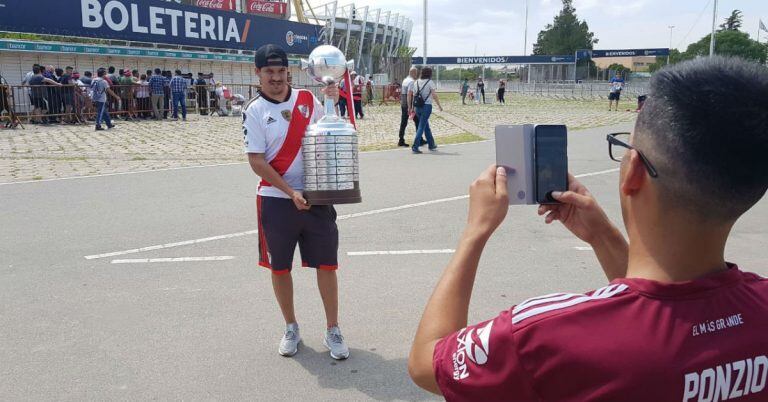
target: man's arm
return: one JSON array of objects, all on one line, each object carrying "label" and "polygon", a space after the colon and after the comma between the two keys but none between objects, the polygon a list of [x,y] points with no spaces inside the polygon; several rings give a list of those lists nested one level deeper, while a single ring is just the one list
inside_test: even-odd
[{"label": "man's arm", "polygon": [[263,153],[248,153],[248,157],[249,163],[252,169],[257,175],[285,193],[290,196],[298,210],[308,210],[310,206],[301,192],[295,191],[272,166],[268,163],[266,161]]},{"label": "man's arm", "polygon": [[48,78],[44,78],[43,81],[46,83],[57,86],[62,86],[62,84],[53,80]]},{"label": "man's arm", "polygon": [[505,218],[508,207],[508,199],[505,170],[494,165],[488,168],[470,187],[470,206],[468,222],[455,253],[445,270],[425,309],[414,340],[410,354],[408,367],[410,376],[417,385],[433,393],[440,393],[433,368],[433,357],[435,346],[440,339],[467,326],[468,309],[479,260],[486,243],[494,231]]},{"label": "man's arm", "polygon": [[610,220],[586,187],[579,182],[575,177],[569,174],[569,191],[563,192],[554,192],[553,197],[561,204],[540,205],[539,210],[539,215],[546,215],[545,223],[549,224],[557,220],[561,222],[569,231],[592,247],[608,280],[625,277],[628,260],[628,244],[623,235]]}]

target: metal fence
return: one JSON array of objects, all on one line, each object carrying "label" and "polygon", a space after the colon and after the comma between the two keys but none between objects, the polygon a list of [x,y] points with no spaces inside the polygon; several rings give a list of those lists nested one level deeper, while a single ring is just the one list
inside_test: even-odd
[{"label": "metal fence", "polygon": [[[22,85],[0,85],[0,121],[4,121],[7,127],[15,126],[19,123],[39,123],[43,124],[58,123],[83,124],[95,119],[96,112],[92,96],[92,90],[89,86],[69,85],[42,85],[36,86]],[[188,113],[228,115],[240,110],[245,102],[254,97],[259,89],[259,85],[237,84],[223,84],[223,88],[217,92],[217,86],[188,86],[185,100]],[[150,88],[146,85],[113,85],[109,87],[119,100],[107,94],[110,116],[128,119],[147,119],[154,116]],[[160,110],[164,118],[173,111],[171,91],[166,86]],[[305,87],[320,97],[320,87]]]},{"label": "metal fence", "polygon": [[[506,93],[514,93],[524,95],[562,99],[590,100],[607,99],[610,89],[608,82],[578,82],[570,81],[548,82],[533,82],[529,83],[513,81],[508,81],[506,87]],[[635,97],[648,94],[648,83],[643,81],[627,82],[622,91],[622,97]],[[444,80],[436,82],[437,91],[447,93],[459,93],[462,81],[452,80]],[[485,80],[485,91],[487,99],[493,99],[499,86],[498,80]],[[476,87],[476,81],[469,81],[470,91],[474,91]]]}]

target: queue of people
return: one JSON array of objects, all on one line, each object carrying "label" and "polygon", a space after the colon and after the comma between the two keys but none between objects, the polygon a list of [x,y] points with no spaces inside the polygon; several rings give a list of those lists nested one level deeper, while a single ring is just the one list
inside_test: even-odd
[{"label": "queue of people", "polygon": [[[228,115],[227,104],[231,92],[224,87],[219,90],[212,74],[198,73],[198,80],[193,80],[190,74],[184,74],[180,71],[164,71],[159,68],[140,73],[138,69],[118,69],[113,66],[98,68],[96,78],[90,70],[81,74],[69,65],[63,69],[35,64],[22,81],[22,86],[26,87],[31,107],[30,122],[38,124],[68,123],[75,124],[90,121],[98,121],[104,112],[112,119],[135,120],[156,119],[187,119],[187,101],[195,99],[201,114],[208,114],[208,110],[214,110],[220,115]],[[104,98],[105,105],[101,109],[97,104],[105,93],[104,84],[115,95]],[[93,86],[98,81],[102,81],[99,89]]]}]

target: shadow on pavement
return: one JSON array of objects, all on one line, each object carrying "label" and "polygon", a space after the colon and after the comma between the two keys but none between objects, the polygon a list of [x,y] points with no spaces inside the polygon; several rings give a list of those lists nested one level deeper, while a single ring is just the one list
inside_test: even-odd
[{"label": "shadow on pavement", "polygon": [[[302,343],[298,353],[292,359],[296,361],[308,372],[317,377],[318,383],[321,387],[341,390],[348,389],[355,389],[376,400],[382,401],[405,400],[411,401],[420,400],[439,400],[412,384],[407,372],[407,358],[387,360],[372,351],[350,348],[350,358],[343,361],[335,361],[329,355],[326,349],[316,350]],[[306,396],[311,399],[310,395]]]}]

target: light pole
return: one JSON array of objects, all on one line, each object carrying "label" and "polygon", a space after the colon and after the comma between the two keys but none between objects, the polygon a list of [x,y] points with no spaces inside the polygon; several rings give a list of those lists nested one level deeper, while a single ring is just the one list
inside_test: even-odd
[{"label": "light pole", "polygon": [[670,33],[669,52],[667,58],[667,65],[671,64],[670,63],[670,57],[672,45],[673,29],[676,27],[672,25],[668,26]]},{"label": "light pole", "polygon": [[423,63],[422,63],[425,67],[427,64],[427,13],[428,9],[427,0],[424,0],[423,5],[423,14],[424,18],[423,25],[424,23],[423,32],[424,37],[423,40],[423,45],[424,49],[422,50],[424,51],[423,56]]},{"label": "light pole", "polygon": [[717,14],[718,2],[718,0],[714,0],[713,14],[712,25],[709,56],[711,57],[714,55],[715,41],[715,36],[716,30],[715,32]]},{"label": "light pole", "polygon": [[523,56],[527,56],[527,40],[528,20],[528,0],[525,0],[525,21],[524,28],[525,26],[524,37],[524,47]]}]

